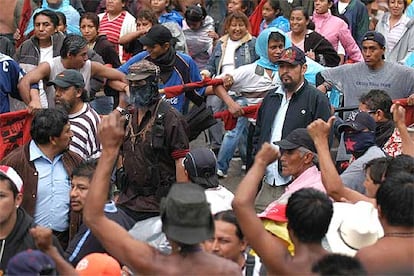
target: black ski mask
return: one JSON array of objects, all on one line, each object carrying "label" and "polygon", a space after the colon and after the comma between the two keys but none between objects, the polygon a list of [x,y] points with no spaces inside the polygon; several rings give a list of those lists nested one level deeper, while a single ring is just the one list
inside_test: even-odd
[{"label": "black ski mask", "polygon": [[[150,76],[144,80],[146,84],[136,85],[135,83],[131,82],[129,86],[130,96],[130,103],[134,105],[138,108],[151,106],[161,97],[158,91],[158,87],[157,83],[155,76]],[[142,80],[139,82],[143,82]]]}]

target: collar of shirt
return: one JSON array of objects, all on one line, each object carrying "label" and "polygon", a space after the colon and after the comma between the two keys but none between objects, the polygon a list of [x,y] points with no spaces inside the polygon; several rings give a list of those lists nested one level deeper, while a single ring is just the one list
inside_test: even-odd
[{"label": "collar of shirt", "polygon": [[109,213],[115,213],[117,212],[117,208],[114,201],[110,200],[112,201],[110,201],[106,203],[105,204],[104,208],[104,212]]},{"label": "collar of shirt", "polygon": [[41,150],[33,140],[31,140],[29,145],[29,149],[30,161],[34,161],[40,158],[46,159],[47,160],[52,163],[55,161],[57,161],[62,157],[63,153],[56,156],[55,157],[53,161],[48,158]]}]

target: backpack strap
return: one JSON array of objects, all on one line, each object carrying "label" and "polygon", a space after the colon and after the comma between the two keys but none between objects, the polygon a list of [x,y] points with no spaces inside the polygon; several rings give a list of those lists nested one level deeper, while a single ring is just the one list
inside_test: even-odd
[{"label": "backpack strap", "polygon": [[245,265],[246,269],[246,271],[245,276],[252,276],[254,271],[255,261],[255,257],[249,253],[248,252]]},{"label": "backpack strap", "polygon": [[[166,114],[169,108],[169,104],[161,100],[158,107],[157,108],[156,113],[156,117],[154,121],[152,132],[152,146],[156,155],[156,159],[158,159],[158,154],[160,150],[164,147],[165,137],[164,133],[165,131],[164,123]],[[158,160],[155,161],[158,162]]]}]

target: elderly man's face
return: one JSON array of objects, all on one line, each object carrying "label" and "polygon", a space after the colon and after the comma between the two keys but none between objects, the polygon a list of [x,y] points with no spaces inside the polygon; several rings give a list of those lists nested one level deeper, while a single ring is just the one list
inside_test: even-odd
[{"label": "elderly man's face", "polygon": [[308,168],[307,163],[308,165],[307,160],[305,157],[306,153],[302,152],[298,149],[286,150],[281,149],[281,153],[282,153],[280,160],[282,168],[282,175],[285,176],[291,176],[294,178],[296,178],[301,174]]}]

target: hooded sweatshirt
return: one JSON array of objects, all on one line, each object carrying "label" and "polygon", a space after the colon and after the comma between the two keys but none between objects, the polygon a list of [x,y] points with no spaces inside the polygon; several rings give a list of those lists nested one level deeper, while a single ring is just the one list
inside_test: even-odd
[{"label": "hooded sweatshirt", "polygon": [[29,229],[35,226],[33,219],[20,207],[16,209],[17,215],[16,222],[14,227],[10,234],[4,240],[0,240],[0,270],[5,271],[9,259],[18,253],[27,249],[36,249],[34,241],[30,233],[29,234]]},{"label": "hooded sweatshirt", "polygon": [[[32,236],[29,231],[31,227],[32,228],[36,226],[32,217],[27,214],[21,207],[16,209],[17,215],[15,226],[8,236],[4,240],[0,240],[0,273],[6,270],[8,262],[12,257],[18,253],[28,249],[37,249],[35,242]],[[53,245],[58,249],[59,253],[63,256],[63,251],[56,237],[53,235]]]}]

